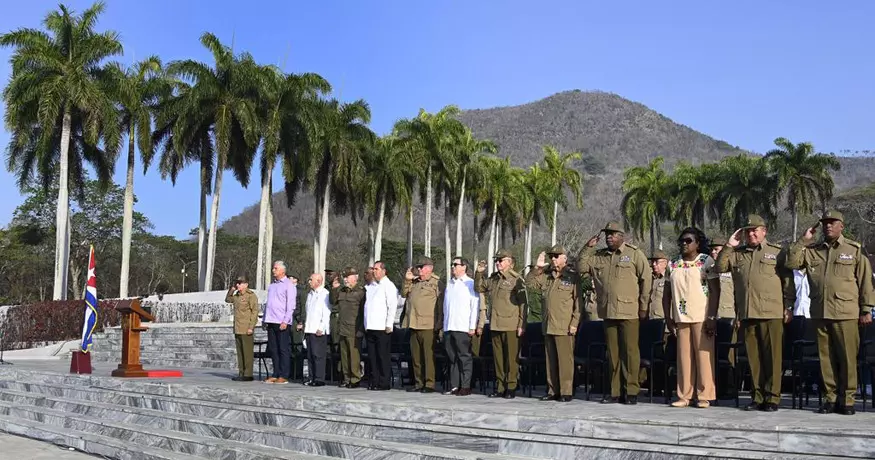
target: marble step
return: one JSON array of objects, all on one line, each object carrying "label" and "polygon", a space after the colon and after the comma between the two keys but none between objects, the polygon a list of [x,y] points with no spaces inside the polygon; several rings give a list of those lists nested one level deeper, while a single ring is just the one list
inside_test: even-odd
[{"label": "marble step", "polygon": [[[16,382],[0,381],[0,400],[85,414],[116,420],[128,420],[134,413],[154,427],[156,418],[175,419],[197,433],[234,433],[250,431],[280,436],[290,431],[297,433],[301,431],[339,434],[364,438],[383,443],[400,441],[406,444],[455,448],[484,453],[523,452],[534,458],[646,458],[637,456],[616,457],[622,452],[644,455],[644,451],[658,450],[679,458],[723,458],[756,459],[777,458],[798,459],[815,457],[728,449],[702,448],[687,446],[656,445],[644,442],[609,441],[574,437],[559,431],[548,434],[475,428],[468,426],[450,426],[291,410],[277,409],[159,396],[144,396],[140,393],[93,391],[56,384],[20,384]],[[27,388],[38,395],[7,389],[10,387]],[[64,394],[66,397],[48,396],[44,394]],[[506,453],[501,458],[515,458]],[[174,426],[175,422],[161,421]]]},{"label": "marble step", "polygon": [[[526,457],[499,455],[399,442],[377,441],[351,436],[268,427],[170,414],[162,411],[140,409],[136,411],[103,403],[85,404],[53,398],[31,398],[30,402],[38,406],[5,405],[0,401],[0,412],[17,415],[36,421],[46,420],[58,424],[63,419],[63,425],[100,433],[106,432],[126,441],[159,443],[190,454],[213,458],[228,458],[229,451],[235,452],[237,459],[253,450],[260,450],[265,456],[255,456],[247,458],[302,458],[301,454],[348,458],[369,458],[474,460],[525,459]],[[19,397],[16,402],[28,399]]]},{"label": "marble step", "polygon": [[[140,363],[147,369],[179,369],[190,368],[213,369],[237,369],[236,357],[231,360],[218,360],[214,361],[208,360],[187,360],[158,358],[154,358],[147,355],[141,355]],[[92,357],[95,362],[120,362],[120,354],[108,354],[106,355],[96,355]]]},{"label": "marble step", "polygon": [[[232,348],[236,347],[235,340],[225,338],[207,339],[186,339],[172,340],[162,339],[141,340],[141,347],[145,348],[159,346],[190,347],[223,347]],[[106,339],[103,341],[95,341],[95,349],[102,349],[106,348],[121,349],[122,345],[122,340],[117,340]]]},{"label": "marble step", "polygon": [[9,417],[5,415],[0,415],[0,431],[46,442],[65,447],[71,447],[83,452],[106,458],[125,460],[202,460],[198,457],[171,451],[127,443],[114,438],[91,433],[87,433],[66,428],[52,426],[18,417]]},{"label": "marble step", "polygon": [[186,459],[198,458],[247,460],[284,459],[324,460],[331,457],[309,454],[305,452],[290,452],[284,449],[206,436],[199,436],[176,431],[168,432],[134,421],[128,423],[112,422],[104,420],[90,420],[79,415],[38,407],[11,405],[0,402],[0,414],[42,424],[75,432],[83,432],[104,437],[110,437],[136,448],[166,449],[170,452],[186,454]]}]

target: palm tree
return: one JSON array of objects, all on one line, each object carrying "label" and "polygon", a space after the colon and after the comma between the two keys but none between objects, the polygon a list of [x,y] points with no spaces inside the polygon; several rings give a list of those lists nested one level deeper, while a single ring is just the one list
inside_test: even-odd
[{"label": "palm tree", "polygon": [[151,56],[124,70],[117,64],[110,67],[114,97],[117,101],[120,111],[120,131],[127,134],[128,140],[127,170],[123,216],[122,239],[122,256],[119,287],[119,297],[124,298],[128,296],[128,286],[129,280],[134,198],[134,172],[137,147],[142,157],[144,165],[148,167],[154,152],[151,139],[152,133],[152,115],[160,96],[169,92],[169,82],[163,78],[160,59],[156,56]]},{"label": "palm tree", "polygon": [[413,187],[414,179],[412,161],[409,150],[403,148],[403,144],[397,137],[387,136],[377,140],[370,154],[365,155],[366,173],[362,182],[363,191],[369,214],[376,215],[376,230],[373,249],[369,256],[369,265],[382,258],[382,238],[385,220],[391,220],[395,210],[399,205],[407,209],[412,203]]},{"label": "palm tree", "polygon": [[318,273],[325,269],[329,228],[329,212],[333,203],[335,211],[342,212],[355,208],[355,185],[364,173],[363,153],[375,139],[374,133],[367,126],[371,117],[370,107],[363,99],[349,103],[341,103],[337,100],[321,101],[316,122],[316,137],[312,142],[302,163],[306,180],[315,194],[317,203],[314,224],[314,272]]},{"label": "palm tree", "polygon": [[466,199],[466,190],[471,187],[467,183],[468,175],[468,170],[480,154],[496,154],[498,149],[494,142],[487,140],[479,140],[473,137],[473,133],[469,129],[465,128],[464,134],[460,140],[458,145],[459,151],[457,158],[461,171],[461,176],[460,183],[453,187],[454,197],[456,204],[456,255],[461,256],[463,252],[463,239],[462,235],[463,213],[464,204]]},{"label": "palm tree", "polygon": [[717,192],[712,205],[714,214],[719,216],[721,229],[725,231],[731,231],[740,227],[747,221],[748,215],[753,214],[759,214],[768,221],[775,221],[778,196],[778,184],[777,177],[771,173],[768,163],[764,158],[740,155],[724,158],[719,164],[719,170],[715,187]]},{"label": "palm tree", "polygon": [[692,226],[705,229],[707,211],[717,191],[714,187],[718,172],[717,164],[704,164],[700,166],[695,166],[682,160],[675,168],[670,177],[670,218],[674,220],[678,230],[688,226]]},{"label": "palm tree", "polygon": [[661,156],[653,160],[646,166],[631,167],[625,170],[622,188],[625,194],[621,205],[625,226],[633,231],[636,237],[643,239],[645,231],[649,230],[651,251],[657,248],[656,237],[656,228],[667,215],[668,205],[667,191],[670,179],[663,168],[664,160]]},{"label": "palm tree", "polygon": [[[283,164],[296,165],[296,156],[304,154],[315,135],[319,96],[331,92],[331,86],[325,79],[315,73],[293,74],[284,75],[274,67],[267,67],[263,70],[268,73],[265,79],[269,85],[266,91],[270,97],[265,99],[264,139],[261,155],[261,198],[259,216],[259,237],[256,274],[256,289],[265,289],[269,281],[270,274],[266,269],[271,260],[273,240],[272,208],[271,204],[272,190],[272,176],[278,156],[287,160]],[[284,168],[285,179],[287,183],[296,183],[296,175],[294,169]]]},{"label": "palm tree", "polygon": [[430,114],[422,108],[419,113],[413,120],[403,119],[396,123],[395,130],[400,136],[408,141],[413,149],[417,150],[425,156],[427,162],[425,179],[422,184],[425,188],[425,225],[424,244],[426,257],[431,255],[431,226],[433,202],[434,198],[433,189],[435,178],[454,167],[452,147],[459,137],[464,134],[464,126],[456,118],[460,112],[459,108],[453,105],[449,105],[434,114]]},{"label": "palm tree", "polygon": [[546,208],[553,202],[549,185],[544,171],[539,163],[535,163],[529,169],[524,179],[524,189],[525,193],[522,194],[520,203],[523,210],[522,214],[526,222],[526,229],[524,251],[524,266],[527,267],[531,264],[531,258],[533,238],[533,228],[535,224],[541,225],[541,218],[546,212]]},{"label": "palm tree", "polygon": [[[483,182],[485,190],[486,199],[484,204],[487,210],[487,216],[490,220],[490,230],[487,254],[490,258],[497,250],[497,241],[500,237],[499,230],[497,230],[499,215],[499,208],[504,204],[508,191],[511,187],[512,175],[512,169],[509,158],[502,159],[491,157],[484,157],[484,162],[486,165],[486,176]],[[489,272],[491,274],[492,267],[490,265]]]},{"label": "palm tree", "polygon": [[795,241],[798,235],[798,216],[800,212],[807,213],[813,212],[815,203],[819,204],[823,209],[832,197],[834,189],[834,184],[831,172],[840,170],[840,164],[834,154],[824,154],[814,153],[814,146],[808,142],[803,142],[795,145],[785,138],[777,138],[774,142],[778,148],[768,151],[765,156],[772,170],[777,176],[779,194],[787,193],[787,210],[791,212],[793,220],[793,236]]},{"label": "palm tree", "polygon": [[555,245],[557,238],[558,211],[561,204],[563,210],[567,210],[568,202],[565,190],[566,186],[572,191],[578,208],[582,207],[582,181],[580,173],[571,167],[570,163],[581,159],[582,155],[577,152],[562,154],[553,146],[545,145],[543,149],[544,155],[543,166],[544,174],[552,188],[551,193],[553,197],[553,213],[548,218],[548,223],[551,227],[551,245]]},{"label": "palm tree", "polygon": [[108,58],[122,54],[122,46],[117,33],[110,31],[99,33],[93,30],[104,8],[103,2],[97,2],[78,16],[64,5],[47,15],[43,22],[45,30],[21,28],[0,36],[0,46],[14,48],[11,59],[12,71],[10,80],[3,93],[6,108],[5,123],[12,135],[8,148],[8,169],[17,175],[19,188],[23,186],[36,174],[46,188],[56,179],[59,186],[56,217],[56,238],[53,299],[66,299],[69,261],[69,182],[72,178],[74,189],[81,193],[85,175],[82,162],[88,162],[95,170],[100,181],[106,185],[110,182],[121,139],[116,121],[117,113],[112,100],[108,96],[107,73],[102,63]]},{"label": "palm tree", "polygon": [[201,37],[201,43],[214,55],[214,67],[192,60],[175,61],[168,66],[168,73],[192,82],[190,90],[181,93],[177,122],[173,128],[181,139],[190,139],[205,126],[209,126],[216,156],[215,175],[206,258],[205,281],[204,289],[211,290],[215,260],[216,239],[223,172],[229,168],[244,187],[248,185],[251,167],[261,135],[259,115],[259,105],[266,87],[265,72],[247,52],[237,56],[212,33],[204,33]]}]

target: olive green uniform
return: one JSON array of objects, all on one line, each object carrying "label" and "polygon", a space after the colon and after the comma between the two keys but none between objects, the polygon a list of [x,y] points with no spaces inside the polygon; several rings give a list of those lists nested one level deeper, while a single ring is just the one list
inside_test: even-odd
[{"label": "olive green uniform", "polygon": [[363,312],[365,300],[365,291],[362,286],[357,285],[353,287],[345,286],[332,289],[330,295],[330,301],[337,318],[337,329],[331,329],[332,335],[336,334],[339,339],[339,345],[343,383],[348,384],[358,384],[362,378],[361,359],[360,351],[362,338],[364,333],[364,316]]},{"label": "olive green uniform", "polygon": [[[293,325],[291,334],[293,365],[292,373],[296,376],[303,376],[304,350],[304,345],[305,335],[303,331],[303,327],[306,321],[306,295],[297,295],[296,306],[292,316],[292,321]],[[301,330],[296,329],[299,324],[301,326]]]},{"label": "olive green uniform", "polygon": [[831,243],[824,241],[806,246],[801,239],[791,246],[787,260],[787,267],[791,269],[805,269],[810,288],[810,314],[816,328],[821,369],[826,402],[837,403],[853,407],[855,400],[854,396],[857,386],[857,356],[860,342],[858,324],[860,316],[870,313],[875,301],[872,284],[872,269],[862,250],[861,244],[841,237]]},{"label": "olive green uniform", "polygon": [[254,341],[254,333],[248,333],[255,328],[258,320],[259,306],[258,299],[255,293],[250,289],[234,292],[235,288],[231,288],[226,296],[225,302],[233,304],[234,330],[239,377],[253,377]]},{"label": "olive green uniform", "polygon": [[594,283],[590,277],[587,277],[584,281],[584,285],[589,284],[589,289],[585,291],[583,300],[584,304],[584,321],[600,321],[603,319],[598,315],[597,300],[597,294],[595,290]]},{"label": "olive green uniform", "polygon": [[664,289],[666,282],[666,275],[658,275],[654,274],[652,280],[651,294],[648,309],[648,318],[653,319],[664,319],[665,315],[664,313],[663,302]]},{"label": "olive green uniform", "polygon": [[490,332],[493,348],[497,392],[515,391],[517,387],[519,366],[518,362],[519,348],[518,329],[524,329],[526,324],[526,306],[527,300],[524,280],[520,274],[509,269],[504,271],[498,271],[486,278],[482,272],[476,272],[474,282],[476,291],[485,295],[488,299],[489,307],[488,314],[490,322]]},{"label": "olive green uniform", "polygon": [[[628,396],[637,396],[640,389],[639,375],[640,365],[639,334],[639,312],[647,312],[651,296],[652,273],[647,256],[635,246],[624,243],[616,250],[605,248],[597,250],[592,247],[584,247],[578,261],[578,272],[589,273],[594,279],[598,302],[597,308],[598,314],[604,321],[608,357],[611,367],[611,397],[619,397],[623,392]],[[621,391],[621,385],[624,381],[624,391]]]},{"label": "olive green uniform", "polygon": [[567,265],[559,274],[554,269],[547,273],[543,269],[537,267],[530,272],[526,280],[527,287],[531,290],[536,290],[542,292],[542,303],[543,327],[545,331],[545,346],[547,365],[547,396],[571,396],[573,389],[574,361],[574,335],[570,330],[576,330],[579,325],[581,312],[579,300],[579,275]]},{"label": "olive green uniform", "polygon": [[718,305],[717,316],[720,318],[730,318],[735,319],[736,315],[733,278],[731,273],[720,273],[719,275],[720,293],[718,301]]},{"label": "olive green uniform", "polygon": [[764,241],[756,247],[743,245],[736,248],[726,247],[719,254],[716,265],[717,273],[731,272],[734,286],[736,318],[741,321],[741,329],[749,362],[752,381],[752,401],[757,404],[780,404],[781,391],[784,309],[794,306],[795,292],[792,271],[785,266],[786,254],[779,245]]},{"label": "olive green uniform", "polygon": [[401,295],[406,298],[405,307],[405,315],[403,327],[410,329],[410,342],[412,367],[416,388],[424,388],[435,389],[435,376],[434,343],[437,336],[435,332],[441,330],[443,326],[442,288],[437,275],[432,274],[428,280],[424,280],[418,277],[413,280],[405,280],[402,289]]}]

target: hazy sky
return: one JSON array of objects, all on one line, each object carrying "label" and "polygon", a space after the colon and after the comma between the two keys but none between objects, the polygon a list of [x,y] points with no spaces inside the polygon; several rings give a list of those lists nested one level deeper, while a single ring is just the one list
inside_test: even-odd
[{"label": "hazy sky", "polygon": [[[342,99],[367,99],[373,112],[373,129],[385,134],[398,118],[414,116],[420,106],[431,111],[448,104],[477,108],[520,104],[572,89],[609,91],[644,104],[682,124],[758,153],[769,149],[775,136],[812,141],[820,151],[875,149],[871,115],[875,103],[872,19],[875,15],[875,2],[865,0],[834,2],[808,0],[708,2],[698,1],[403,1],[306,1],[154,0],[142,2],[111,0],[98,28],[120,31],[125,50],[124,64],[156,53],[165,61],[188,58],[212,62],[198,39],[207,30],[238,50],[247,50],[263,63],[286,63],[285,70],[318,72],[328,79]],[[183,236],[198,223],[197,168],[183,172],[175,188],[153,171],[143,176],[139,167],[135,183],[139,210],[153,221],[157,233]],[[52,1],[4,2],[0,23],[2,33],[19,27],[39,27],[44,14],[57,4]],[[220,210],[222,221],[259,201],[258,174],[253,174],[254,183],[245,189],[226,174]],[[0,225],[6,225],[22,197],[6,169],[0,170]],[[5,87],[9,77],[9,49],[0,49],[0,79]],[[121,159],[116,168],[115,182],[124,184],[125,164]],[[79,12],[92,2],[78,0],[66,3]],[[4,150],[10,135],[0,130],[0,144]]]}]

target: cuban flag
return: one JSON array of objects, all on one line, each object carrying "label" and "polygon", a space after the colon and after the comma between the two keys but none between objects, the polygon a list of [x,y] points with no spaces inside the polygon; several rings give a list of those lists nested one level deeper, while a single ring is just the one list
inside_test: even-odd
[{"label": "cuban flag", "polygon": [[85,309],[84,322],[82,332],[81,351],[85,353],[89,352],[92,346],[92,335],[96,326],[97,320],[97,296],[95,266],[94,248],[92,244],[90,250],[87,279],[85,294]]}]

